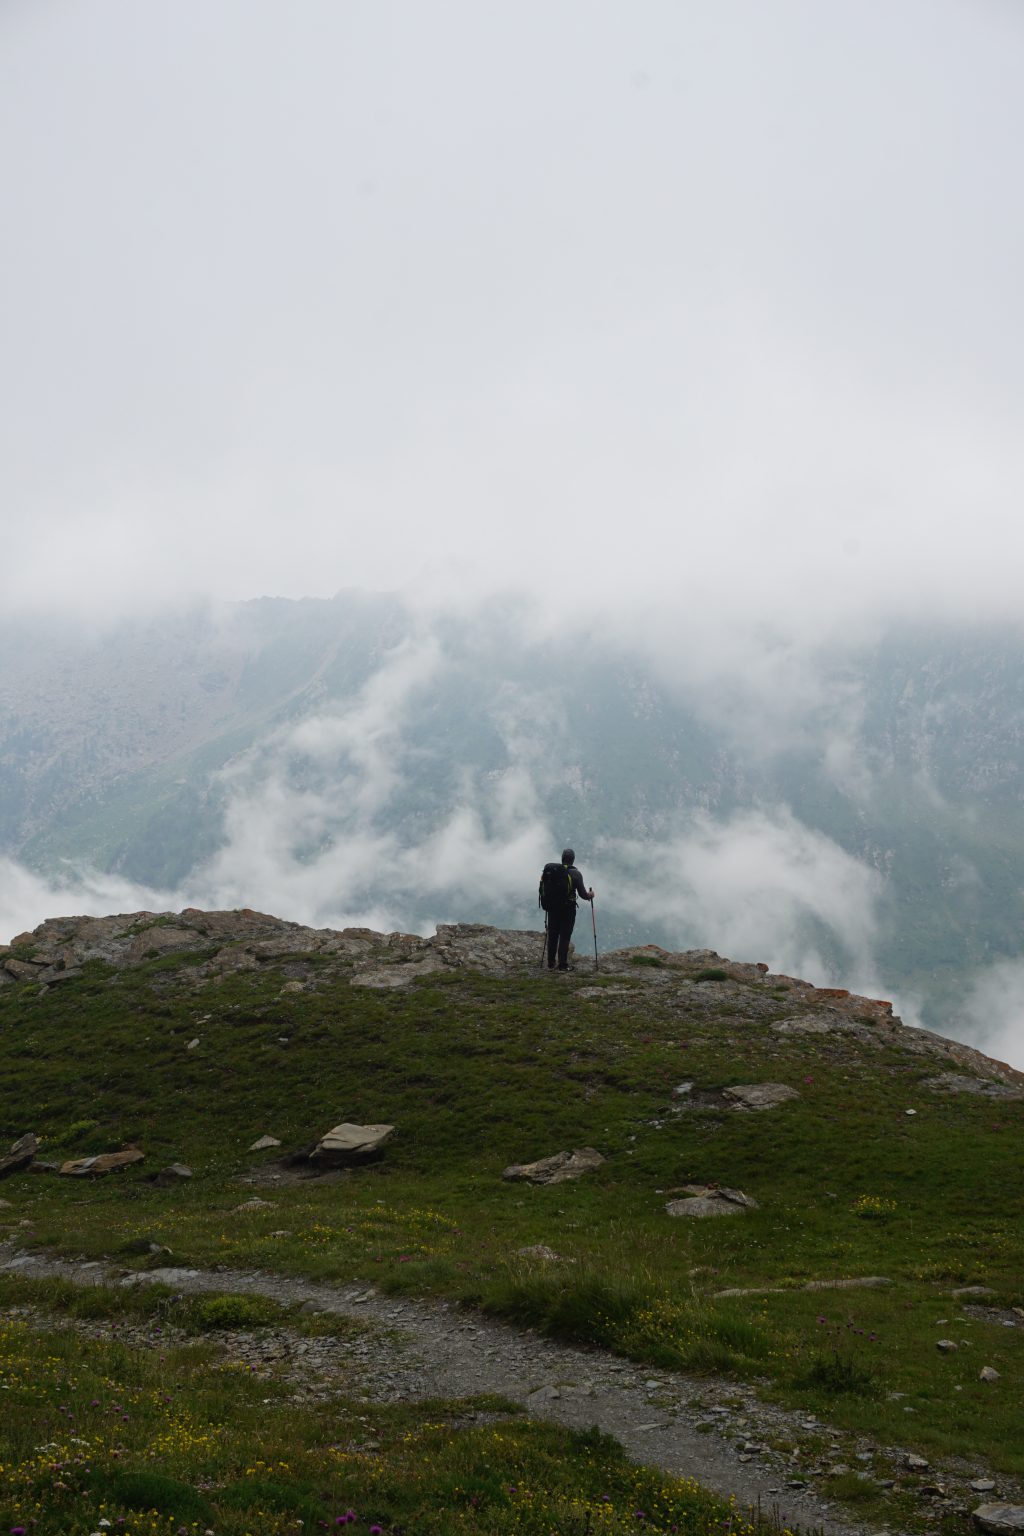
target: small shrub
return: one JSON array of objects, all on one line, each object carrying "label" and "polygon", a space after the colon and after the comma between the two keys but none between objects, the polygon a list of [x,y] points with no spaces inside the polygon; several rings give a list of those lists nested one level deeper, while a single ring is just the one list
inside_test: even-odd
[{"label": "small shrub", "polygon": [[665,968],[665,963],[657,957],[644,955],[634,955],[630,957],[630,963],[637,966],[642,966],[652,968]]},{"label": "small shrub", "polygon": [[204,1330],[263,1327],[282,1322],[281,1306],[270,1297],[227,1294],[207,1298],[196,1304],[193,1314],[197,1325]]},{"label": "small shrub", "polygon": [[299,1525],[305,1524],[314,1529],[323,1522],[321,1508],[302,1488],[282,1482],[273,1482],[257,1479],[242,1479],[225,1487],[219,1492],[218,1501],[225,1508],[237,1510],[273,1510],[279,1513],[296,1516]]},{"label": "small shrub", "polygon": [[710,981],[717,982],[729,980],[728,974],[724,969],[716,967],[703,969],[695,974],[692,979],[697,982]]},{"label": "small shrub", "polygon": [[210,1504],[194,1487],[170,1476],[156,1472],[146,1471],[113,1471],[102,1474],[93,1490],[108,1501],[131,1509],[144,1511],[155,1510],[182,1520],[191,1517],[196,1520],[211,1520],[213,1513]]},{"label": "small shrub", "polygon": [[849,1356],[835,1349],[827,1356],[819,1356],[800,1379],[798,1385],[821,1390],[830,1394],[850,1394],[864,1396],[873,1395],[876,1389],[876,1382],[873,1372],[859,1365]]}]

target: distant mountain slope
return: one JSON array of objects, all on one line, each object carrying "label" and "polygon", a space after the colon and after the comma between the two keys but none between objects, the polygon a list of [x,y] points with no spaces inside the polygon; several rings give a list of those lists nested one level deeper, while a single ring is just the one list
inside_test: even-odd
[{"label": "distant mountain slope", "polygon": [[[686,657],[593,637],[537,637],[513,605],[424,621],[394,597],[349,593],[328,602],[271,600],[171,614],[89,635],[7,625],[0,637],[0,851],[41,872],[78,859],[160,889],[185,889],[200,869],[236,872],[250,843],[269,842],[249,878],[271,881],[287,866],[291,889],[252,889],[243,897],[267,906],[299,901],[304,916],[343,913],[383,911],[399,926],[423,927],[452,914],[505,924],[529,920],[536,851],[570,836],[604,878],[602,940],[619,944],[650,935],[667,944],[787,945],[782,960],[810,954],[835,976],[863,975],[920,999],[924,1018],[957,1032],[957,1008],[972,971],[1017,956],[1024,923],[1024,669],[1015,632],[894,629],[875,644],[803,658],[783,692]],[[360,868],[340,857],[366,844]]]}]

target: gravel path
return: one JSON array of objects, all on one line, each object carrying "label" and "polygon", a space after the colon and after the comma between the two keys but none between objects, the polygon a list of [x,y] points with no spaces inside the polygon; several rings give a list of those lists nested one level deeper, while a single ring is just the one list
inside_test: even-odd
[{"label": "gravel path", "polygon": [[224,1336],[230,1352],[258,1369],[273,1369],[296,1384],[298,1396],[349,1395],[371,1402],[413,1401],[429,1397],[497,1393],[521,1404],[533,1415],[577,1428],[596,1426],[615,1437],[633,1459],[697,1481],[742,1505],[774,1512],[786,1527],[819,1528],[828,1536],[870,1536],[872,1528],[857,1523],[823,1499],[805,1470],[805,1457],[779,1453],[766,1442],[783,1438],[798,1445],[812,1435],[833,1445],[830,1463],[859,1454],[869,1472],[873,1452],[856,1450],[848,1435],[831,1434],[826,1423],[759,1402],[752,1390],[735,1383],[636,1366],[604,1352],[565,1345],[445,1303],[399,1300],[359,1287],[341,1288],[267,1272],[168,1267],[128,1273],[117,1267],[24,1254],[0,1244],[0,1269],[28,1276],[59,1276],[83,1284],[162,1283],[187,1294],[215,1291],[248,1292],[351,1318],[367,1326],[350,1337],[306,1337],[285,1328]]}]

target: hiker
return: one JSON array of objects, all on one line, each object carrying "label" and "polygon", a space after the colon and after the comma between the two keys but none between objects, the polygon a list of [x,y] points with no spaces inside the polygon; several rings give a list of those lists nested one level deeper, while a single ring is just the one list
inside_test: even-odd
[{"label": "hiker", "polygon": [[562,971],[568,970],[568,949],[575,922],[578,897],[593,903],[595,893],[593,888],[587,889],[580,871],[575,866],[575,853],[571,847],[562,851],[561,865],[552,863],[545,866],[541,877],[539,897],[547,919],[547,963],[549,970],[557,968]]}]

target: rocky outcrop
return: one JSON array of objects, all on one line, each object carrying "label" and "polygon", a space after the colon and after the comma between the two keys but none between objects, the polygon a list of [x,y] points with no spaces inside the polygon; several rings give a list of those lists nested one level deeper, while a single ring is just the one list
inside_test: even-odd
[{"label": "rocky outcrop", "polygon": [[606,1159],[595,1149],[587,1147],[570,1152],[563,1151],[530,1163],[510,1165],[503,1170],[502,1178],[509,1181],[525,1181],[537,1185],[556,1184],[578,1178],[602,1165]]}]

